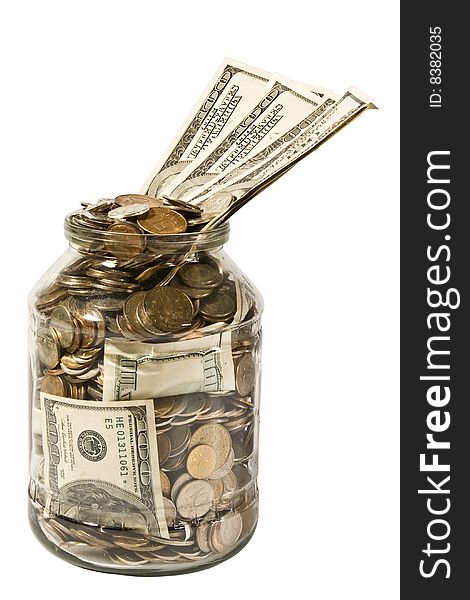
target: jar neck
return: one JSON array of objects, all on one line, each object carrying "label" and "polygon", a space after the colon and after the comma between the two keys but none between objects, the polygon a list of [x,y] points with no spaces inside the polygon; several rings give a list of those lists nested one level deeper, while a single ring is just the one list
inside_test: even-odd
[{"label": "jar neck", "polygon": [[176,259],[182,258],[189,254],[201,252],[211,253],[217,253],[221,251],[225,243],[229,238],[229,226],[228,222],[213,230],[187,233],[171,234],[121,233],[95,227],[86,227],[74,220],[74,214],[67,216],[64,223],[65,236],[71,247],[82,255],[111,260],[117,262],[125,262],[132,259],[145,258],[151,259],[171,255]]}]

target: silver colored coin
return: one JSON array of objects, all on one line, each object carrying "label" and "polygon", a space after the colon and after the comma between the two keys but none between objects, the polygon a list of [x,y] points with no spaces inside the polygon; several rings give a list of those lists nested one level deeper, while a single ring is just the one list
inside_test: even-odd
[{"label": "silver colored coin", "polygon": [[235,198],[234,195],[228,192],[220,192],[212,195],[196,205],[197,206],[202,209],[204,216],[209,215],[211,216],[220,214],[224,212],[232,203]]},{"label": "silver colored coin", "polygon": [[193,480],[193,478],[188,474],[190,473],[185,473],[181,475],[175,480],[175,481],[172,487],[170,495],[171,499],[174,503],[176,502],[176,498],[182,486],[186,483]]},{"label": "silver colored coin", "polygon": [[232,446],[229,456],[223,465],[217,469],[212,472],[208,478],[212,480],[222,479],[224,477],[230,472],[234,464],[235,456],[234,450]]},{"label": "silver colored coin", "polygon": [[210,553],[211,549],[208,543],[208,537],[210,533],[210,528],[212,524],[205,522],[199,525],[196,530],[196,541],[201,551],[205,553]]},{"label": "silver colored coin", "polygon": [[60,357],[60,344],[58,336],[56,332],[51,326],[47,328],[43,328],[38,331],[37,338],[37,344],[39,360],[46,368],[53,369],[58,365]]},{"label": "silver colored coin", "polygon": [[76,332],[76,323],[70,311],[63,305],[57,305],[52,311],[50,325],[56,330],[62,347],[67,348],[73,344]]},{"label": "silver colored coin", "polygon": [[172,525],[175,521],[177,513],[176,507],[174,503],[169,499],[165,497],[163,497],[163,502],[165,514],[166,521],[168,526]]},{"label": "silver colored coin", "polygon": [[143,215],[149,211],[150,206],[143,203],[135,204],[130,204],[118,207],[109,211],[108,216],[110,219],[121,220],[125,220],[125,219]]},{"label": "silver colored coin", "polygon": [[241,534],[243,526],[243,522],[240,513],[236,512],[225,514],[218,524],[218,530],[217,534],[219,539],[226,548],[232,547],[238,540]]},{"label": "silver colored coin", "polygon": [[211,485],[206,480],[195,480],[184,484],[180,490],[176,499],[176,505],[178,512],[183,518],[192,519],[204,516],[211,508],[214,497],[214,491]]}]

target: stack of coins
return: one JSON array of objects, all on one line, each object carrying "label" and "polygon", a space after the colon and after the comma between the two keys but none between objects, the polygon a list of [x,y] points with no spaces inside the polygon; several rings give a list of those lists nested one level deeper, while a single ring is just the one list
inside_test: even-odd
[{"label": "stack of coins", "polygon": [[[236,275],[224,266],[223,259],[209,250],[165,250],[165,244],[158,244],[158,251],[145,240],[145,234],[162,236],[198,230],[209,218],[194,206],[138,195],[128,195],[90,205],[68,217],[76,227],[124,234],[122,240],[99,244],[80,235],[79,254],[58,272],[48,286],[33,299],[37,325],[36,339],[35,408],[40,408],[39,392],[80,400],[99,402],[103,400],[105,339],[114,338],[155,343],[199,337],[231,327],[235,389],[224,392],[200,392],[153,398],[163,504],[170,538],[159,538],[142,532],[117,530],[74,522],[61,515],[40,515],[39,522],[46,536],[66,551],[92,561],[98,551],[114,565],[139,565],[213,559],[229,552],[254,531],[257,515],[256,457],[254,452],[258,417],[256,375],[260,341],[259,325],[253,325],[256,314],[254,295],[245,290],[245,310],[240,316]],[[31,495],[39,507],[45,501],[39,472]],[[34,435],[36,454],[41,455],[41,435]]]}]

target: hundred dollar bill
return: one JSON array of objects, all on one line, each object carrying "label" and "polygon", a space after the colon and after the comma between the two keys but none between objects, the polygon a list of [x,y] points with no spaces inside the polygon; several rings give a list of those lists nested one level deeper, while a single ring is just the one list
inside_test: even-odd
[{"label": "hundred dollar bill", "polygon": [[231,59],[226,59],[216,73],[193,110],[189,115],[168,149],[154,169],[141,190],[145,194],[157,196],[165,192],[172,179],[203,152],[208,148],[210,144],[228,129],[238,115],[243,116],[259,98],[270,75],[262,70],[252,67]]},{"label": "hundred dollar bill", "polygon": [[194,161],[171,182],[167,193],[173,197],[189,201],[198,194],[198,189],[222,173],[227,173],[284,134],[301,121],[327,99],[307,91],[302,85],[275,74],[266,85],[265,93],[259,101],[225,137]]},{"label": "hundred dollar bill", "polygon": [[227,208],[225,215],[221,216],[227,218],[241,205],[239,201],[246,197],[250,198],[271,183],[284,172],[334,134],[341,128],[368,108],[375,107],[370,98],[352,86],[336,103],[331,104],[319,119],[314,120],[288,142],[277,148],[273,145],[267,149],[265,154],[259,154],[228,174],[225,178],[214,179],[211,185],[207,186],[203,194],[199,195],[193,202],[201,205],[217,191],[223,190],[232,194],[234,198],[232,205]]},{"label": "hundred dollar bill", "polygon": [[[192,197],[191,202],[199,205],[204,209],[204,200],[210,198],[216,193],[223,190],[231,190],[229,187],[233,181],[238,181],[243,174],[252,171],[255,167],[265,164],[269,159],[269,157],[286,147],[298,136],[302,134],[305,130],[319,121],[320,117],[333,107],[336,101],[333,97],[327,97],[319,106],[304,118],[283,134],[260,151],[256,152],[253,156],[236,167],[227,173],[223,172],[198,189],[197,195]],[[247,180],[242,187],[237,188],[235,196],[240,197],[240,189],[247,190],[251,188],[251,180]]]},{"label": "hundred dollar bill", "polygon": [[96,402],[73,400],[41,393],[41,409],[43,417],[44,478],[47,495],[46,511],[50,515],[58,515],[71,520],[104,527],[136,529],[169,538],[160,483],[158,453],[153,400],[145,400],[121,402]]},{"label": "hundred dollar bill", "polygon": [[106,340],[104,360],[104,379],[103,400],[108,401],[163,397],[188,393],[208,391],[213,392],[235,390],[234,367],[231,349],[231,335],[229,330],[224,332],[175,342],[159,343],[136,342],[114,338]]}]

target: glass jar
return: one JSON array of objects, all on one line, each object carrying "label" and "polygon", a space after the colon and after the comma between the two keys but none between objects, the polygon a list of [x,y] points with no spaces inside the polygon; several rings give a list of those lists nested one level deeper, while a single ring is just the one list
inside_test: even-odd
[{"label": "glass jar", "polygon": [[229,236],[228,224],[207,232],[157,235],[111,231],[101,223],[98,210],[89,220],[70,215],[65,219],[65,231],[70,247],[35,286],[30,295],[29,354],[31,389],[30,522],[35,535],[50,551],[78,566],[107,572],[141,575],[159,575],[188,572],[213,566],[238,552],[252,537],[258,517],[257,481],[262,297],[222,249]]}]

